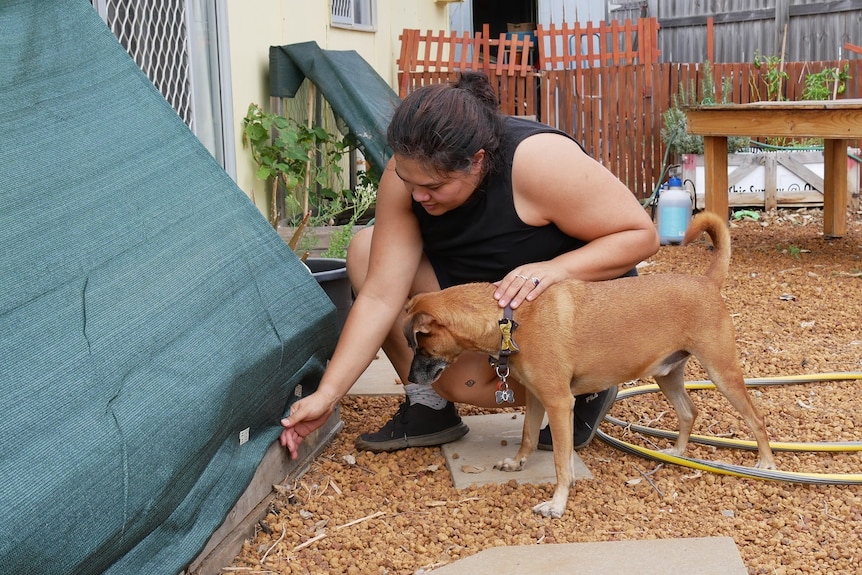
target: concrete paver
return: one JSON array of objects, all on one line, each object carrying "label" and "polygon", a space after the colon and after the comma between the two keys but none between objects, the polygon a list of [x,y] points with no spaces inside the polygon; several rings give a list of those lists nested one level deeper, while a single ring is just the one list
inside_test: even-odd
[{"label": "concrete paver", "polygon": [[[507,457],[514,458],[520,444],[524,417],[523,413],[501,413],[495,414],[462,417],[463,421],[470,427],[470,432],[459,440],[442,446],[442,450],[450,470],[456,489],[467,489],[471,485],[500,484],[514,480],[521,484],[555,484],[556,478],[552,452],[537,450],[529,458],[524,469],[516,472],[510,472],[493,469],[493,465]],[[576,452],[574,458],[575,480],[591,479],[592,475]]]},{"label": "concrete paver", "polygon": [[432,571],[436,575],[568,575],[573,573],[587,575],[747,575],[747,570],[739,555],[734,540],[729,537],[696,538],[623,541],[499,547],[488,549]]},{"label": "concrete paver", "polygon": [[[556,483],[552,452],[536,451],[530,458],[524,470],[517,472],[507,472],[493,469],[493,465],[506,457],[514,457],[520,443],[524,416],[520,413],[500,413],[488,415],[462,417],[471,431],[458,441],[442,446],[455,486],[459,489],[467,488],[472,484],[481,485],[493,483],[504,483],[513,479],[520,483]],[[397,374],[381,350],[376,358],[350,391],[350,395],[403,395],[403,388]],[[575,480],[593,477],[579,457],[575,453]],[[464,471],[469,466],[470,472]],[[484,470],[477,473],[477,469]]]},{"label": "concrete paver", "polygon": [[347,394],[351,395],[404,395],[403,386],[397,374],[382,350],[380,350],[377,356],[352,388]]}]

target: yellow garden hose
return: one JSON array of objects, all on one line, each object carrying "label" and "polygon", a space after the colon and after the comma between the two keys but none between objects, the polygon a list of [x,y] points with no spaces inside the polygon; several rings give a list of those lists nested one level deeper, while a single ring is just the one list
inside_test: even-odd
[{"label": "yellow garden hose", "polygon": [[[676,464],[695,469],[733,476],[807,484],[862,485],[862,474],[825,474],[768,470],[672,455],[632,444],[613,437],[598,429],[596,434],[599,439],[618,449],[656,461]],[[862,372],[834,372],[821,374],[745,379],[746,387],[835,381],[862,380]],[[813,443],[791,442],[769,442],[774,451],[833,452],[862,451],[862,442],[821,442]],[[747,440],[737,440],[692,434],[691,442],[720,447],[755,450],[757,443]],[[678,437],[675,432],[627,423],[607,415],[604,420],[630,430],[649,435],[672,439]],[[661,390],[657,384],[649,384],[618,391],[617,401],[645,393],[653,393]],[[714,384],[707,380],[686,382],[685,389],[690,390],[715,389]]]}]

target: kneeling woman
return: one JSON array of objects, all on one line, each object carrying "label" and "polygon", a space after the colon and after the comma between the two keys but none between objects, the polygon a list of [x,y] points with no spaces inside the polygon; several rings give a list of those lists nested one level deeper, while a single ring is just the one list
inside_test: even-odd
[{"label": "kneeling woman", "polygon": [[[567,278],[601,281],[636,273],[634,265],[657,252],[660,243],[651,218],[624,184],[591,157],[571,137],[544,124],[499,114],[497,99],[486,76],[464,72],[456,83],[425,86],[411,93],[396,110],[386,136],[393,155],[380,180],[374,226],[358,232],[347,251],[348,274],[357,295],[335,351],[316,392],[294,403],[279,441],[296,457],[300,441],[323,423],[382,348],[403,382],[407,397],[395,415],[378,431],[361,434],[355,442],[360,450],[391,451],[413,446],[432,446],[456,440],[469,431],[457,413],[455,402],[494,408],[497,377],[485,354],[464,353],[431,387],[410,384],[407,377],[412,355],[402,331],[403,308],[410,295],[479,280],[497,283],[495,297],[500,308],[540,297],[547,287]],[[616,387],[597,395],[576,397],[574,413],[576,449],[588,444],[616,396]],[[516,405],[524,405],[524,388],[509,378]],[[548,427],[540,435],[539,448],[551,449],[552,441]]]}]

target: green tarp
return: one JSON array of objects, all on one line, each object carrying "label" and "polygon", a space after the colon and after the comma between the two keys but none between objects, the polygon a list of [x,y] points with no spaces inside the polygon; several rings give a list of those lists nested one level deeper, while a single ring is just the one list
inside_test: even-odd
[{"label": "green tarp", "polygon": [[351,134],[355,136],[365,157],[380,174],[386,163],[386,131],[391,117],[400,100],[398,96],[367,62],[354,51],[323,50],[313,41],[270,48],[270,96],[294,98],[305,77],[311,81],[329,103],[336,116],[347,125]]},{"label": "green tarp", "polygon": [[334,306],[258,211],[206,151],[119,44],[86,0],[0,0],[0,297],[0,439],[0,573],[178,573],[198,554],[250,481],[264,453],[280,432],[279,420],[299,384],[305,391],[316,386],[337,335]]}]

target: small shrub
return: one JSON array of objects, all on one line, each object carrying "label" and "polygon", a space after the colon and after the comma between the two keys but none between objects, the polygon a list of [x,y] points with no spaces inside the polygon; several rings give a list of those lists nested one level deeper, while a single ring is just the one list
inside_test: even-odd
[{"label": "small shrub", "polygon": [[[703,96],[698,103],[697,93],[693,80],[688,89],[681,83],[677,94],[673,95],[672,107],[663,113],[663,126],[661,130],[662,141],[677,155],[686,154],[703,154],[704,150],[703,136],[688,133],[686,115],[683,108],[697,105],[706,106],[716,104],[715,88],[711,66],[705,61],[702,74],[701,91]],[[728,151],[732,153],[747,148],[751,139],[747,137],[729,137],[728,142]],[[731,93],[730,79],[724,79],[722,83],[722,103],[727,103],[727,95]]]},{"label": "small shrub", "polygon": [[837,67],[827,68],[819,72],[808,74],[805,79],[805,85],[802,95],[803,99],[808,100],[827,100],[834,99],[838,94],[843,94],[846,88],[846,82],[850,77],[848,72],[850,64],[846,63],[842,71]]}]

